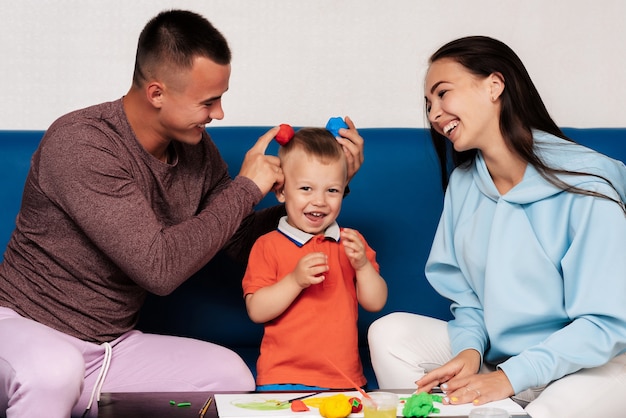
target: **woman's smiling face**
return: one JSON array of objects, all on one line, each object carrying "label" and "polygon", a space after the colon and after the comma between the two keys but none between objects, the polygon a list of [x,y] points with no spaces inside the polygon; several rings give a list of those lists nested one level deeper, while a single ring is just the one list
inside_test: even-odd
[{"label": "woman's smiling face", "polygon": [[453,143],[455,150],[464,151],[476,148],[480,149],[487,145],[487,141],[495,135],[499,135],[499,92],[493,90],[493,75],[483,78],[478,77],[470,72],[461,64],[451,58],[445,58],[433,62],[430,66],[425,79],[425,95],[427,115],[432,126],[437,132],[446,137]]}]

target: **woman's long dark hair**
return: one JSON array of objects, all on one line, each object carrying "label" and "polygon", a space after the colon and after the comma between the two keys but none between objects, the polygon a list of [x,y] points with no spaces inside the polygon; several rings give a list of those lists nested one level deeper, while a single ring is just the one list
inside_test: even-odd
[{"label": "woman's long dark hair", "polygon": [[[602,176],[556,169],[545,164],[535,152],[533,145],[532,129],[541,130],[571,142],[575,142],[564,134],[550,116],[535,86],[522,62],[512,49],[502,42],[492,38],[483,36],[469,36],[452,41],[443,46],[430,57],[429,64],[444,58],[452,59],[462,65],[471,73],[481,78],[485,78],[494,73],[500,73],[504,79],[505,87],[501,95],[500,130],[508,147],[536,169],[547,181],[560,188],[570,192],[604,198],[614,201],[624,208],[624,203],[603,194],[571,186],[557,177],[557,174],[575,174],[596,176],[606,181],[613,187],[610,181]],[[476,149],[460,152],[453,149],[446,137],[438,133],[431,125],[430,129],[432,140],[440,162],[442,185],[446,189],[449,177],[448,165],[451,160],[454,167],[473,161],[477,151]]]}]

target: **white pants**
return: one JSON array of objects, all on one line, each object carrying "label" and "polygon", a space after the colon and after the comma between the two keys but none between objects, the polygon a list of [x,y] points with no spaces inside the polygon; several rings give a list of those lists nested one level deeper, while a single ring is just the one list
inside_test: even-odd
[{"label": "white pants", "polygon": [[[391,313],[375,321],[369,328],[368,337],[372,364],[380,389],[415,389],[415,381],[422,377],[424,373],[439,364],[444,364],[452,358],[446,322],[436,319],[409,313]],[[622,354],[602,366],[573,373],[549,384],[524,410],[533,418],[568,418],[609,417],[613,418],[626,417],[626,354]]]}]

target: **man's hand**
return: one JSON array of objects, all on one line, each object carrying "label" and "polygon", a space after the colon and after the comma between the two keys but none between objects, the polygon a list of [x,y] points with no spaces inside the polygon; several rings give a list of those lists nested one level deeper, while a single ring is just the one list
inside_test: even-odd
[{"label": "man's hand", "polygon": [[280,161],[278,157],[265,154],[267,148],[279,130],[279,127],[274,127],[261,136],[255,144],[245,155],[239,175],[250,179],[256,184],[264,195],[276,187],[281,187],[284,181],[283,173],[280,165]]},{"label": "man's hand", "polygon": [[342,146],[347,159],[348,167],[348,181],[350,181],[359,169],[364,160],[363,147],[364,149],[364,141],[357,131],[353,122],[349,117],[345,117],[345,121],[349,128],[347,129],[343,128],[339,129],[339,134],[342,136],[337,139]]}]

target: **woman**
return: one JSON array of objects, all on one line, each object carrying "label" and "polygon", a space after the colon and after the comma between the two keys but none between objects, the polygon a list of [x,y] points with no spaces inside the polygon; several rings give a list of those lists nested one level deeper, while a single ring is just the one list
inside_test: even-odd
[{"label": "woman", "polygon": [[[521,61],[507,45],[487,37],[468,37],[449,42],[432,55],[425,81],[425,99],[431,134],[441,162],[443,183],[447,188],[443,212],[426,267],[427,280],[442,295],[450,300],[454,319],[448,322],[407,313],[393,313],[374,322],[368,333],[373,366],[381,388],[404,388],[416,385],[419,391],[429,391],[439,385],[444,391],[446,404],[479,404],[514,396],[532,417],[620,416],[626,408],[626,278],[626,168],[624,164],[581,146],[566,137],[551,118]],[[447,177],[448,150],[455,170]]]}]

